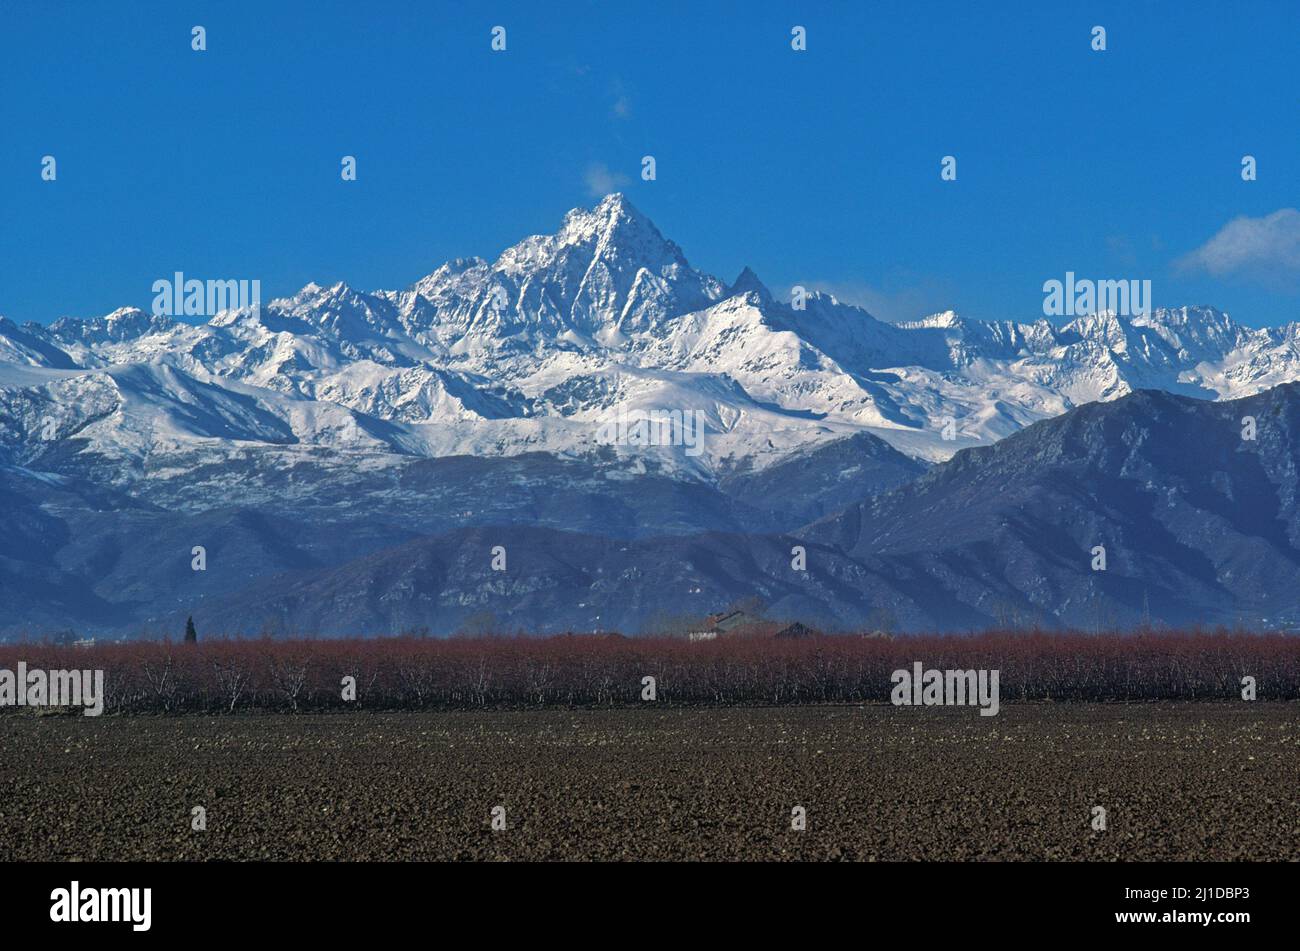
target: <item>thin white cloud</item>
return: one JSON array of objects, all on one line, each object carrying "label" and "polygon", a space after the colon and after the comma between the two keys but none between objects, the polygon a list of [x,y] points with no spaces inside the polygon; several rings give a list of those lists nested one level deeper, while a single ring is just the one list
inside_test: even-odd
[{"label": "thin white cloud", "polygon": [[621,78],[615,77],[610,87],[610,93],[612,97],[611,114],[616,119],[626,120],[630,117],[632,108],[629,94]]},{"label": "thin white cloud", "polygon": [[630,182],[629,176],[610,170],[605,164],[597,162],[588,166],[584,175],[584,179],[589,193],[593,197],[599,198],[619,190]]},{"label": "thin white cloud", "polygon": [[1266,216],[1257,218],[1240,216],[1230,221],[1206,243],[1180,258],[1175,264],[1182,270],[1208,273],[1216,277],[1237,276],[1264,280],[1271,283],[1289,283],[1300,277],[1300,211],[1294,208],[1284,208]]}]

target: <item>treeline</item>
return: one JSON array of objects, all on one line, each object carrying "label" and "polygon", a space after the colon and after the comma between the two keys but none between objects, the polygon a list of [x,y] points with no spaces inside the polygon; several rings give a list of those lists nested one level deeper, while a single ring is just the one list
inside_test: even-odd
[{"label": "treeline", "polygon": [[655,702],[664,706],[888,702],[893,671],[921,662],[927,669],[999,669],[1001,702],[1054,701],[1240,700],[1245,676],[1253,678],[1259,700],[1300,700],[1300,639],[1291,636],[1230,633],[1089,634],[991,633],[973,636],[920,636],[895,639],[831,636],[794,640],[721,639],[691,644],[676,638],[626,638],[615,635],[570,635],[542,638],[292,640],[214,640],[196,643],[138,642],[89,646],[0,645],[0,668],[93,669],[105,670],[105,713],[142,713],[339,710],[344,709],[457,709],[641,705],[646,677],[654,678]]}]

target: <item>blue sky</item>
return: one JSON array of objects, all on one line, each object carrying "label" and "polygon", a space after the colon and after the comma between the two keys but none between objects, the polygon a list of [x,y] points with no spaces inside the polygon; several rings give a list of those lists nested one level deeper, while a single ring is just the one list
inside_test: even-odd
[{"label": "blue sky", "polygon": [[[0,313],[19,321],[102,314],[120,305],[149,306],[153,281],[179,270],[194,278],[260,278],[264,299],[340,279],[362,289],[406,286],[450,257],[495,254],[527,234],[554,231],[567,208],[592,204],[601,185],[620,187],[699,267],[730,281],[747,263],[775,290],[799,282],[828,287],[892,320],[950,307],[975,318],[1040,317],[1043,281],[1064,276],[1151,279],[1156,306],[1209,302],[1256,326],[1300,319],[1300,213],[1300,130],[1300,3],[779,3],[251,3],[0,3]],[[342,155],[358,157],[358,181],[340,180]],[[192,25],[207,27],[207,52],[190,50]],[[490,28],[507,27],[507,51],[490,51]],[[640,181],[640,158],[655,155],[658,180]],[[790,50],[793,25],[807,27],[808,51]],[[957,181],[940,181],[942,156],[957,157]],[[1258,181],[1242,182],[1241,157],[1257,158]],[[40,180],[42,156],[57,158],[57,181]],[[1107,28],[1107,51],[1090,49],[1092,26]]]}]

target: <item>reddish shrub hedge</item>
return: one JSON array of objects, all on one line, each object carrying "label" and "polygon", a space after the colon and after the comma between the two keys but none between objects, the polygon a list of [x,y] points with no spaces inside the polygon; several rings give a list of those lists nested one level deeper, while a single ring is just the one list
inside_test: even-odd
[{"label": "reddish shrub hedge", "polygon": [[[1291,636],[1226,633],[1093,634],[990,633],[976,636],[915,636],[893,640],[838,636],[793,640],[727,639],[696,643],[670,638],[625,638],[614,635],[571,635],[541,638],[291,640],[209,640],[198,643],[137,642],[76,647],[33,645],[0,645],[0,667],[14,669],[20,659],[31,667],[105,669],[105,712],[226,712],[248,710],[390,709],[632,705],[641,703],[642,677],[655,676],[658,703],[670,705],[775,704],[888,701],[892,672],[920,660],[929,669],[999,669],[1002,702],[1050,700],[1085,701],[1220,700],[1240,698],[1242,676],[1255,676],[1259,699],[1300,700],[1300,639]],[[356,677],[357,702],[344,703],[340,684],[344,676]]]}]

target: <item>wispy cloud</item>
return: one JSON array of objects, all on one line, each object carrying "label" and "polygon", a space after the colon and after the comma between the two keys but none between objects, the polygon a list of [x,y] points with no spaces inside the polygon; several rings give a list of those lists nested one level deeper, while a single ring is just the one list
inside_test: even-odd
[{"label": "wispy cloud", "polygon": [[1235,276],[1276,284],[1291,285],[1300,280],[1300,211],[1294,208],[1284,208],[1266,216],[1257,218],[1240,216],[1230,221],[1206,243],[1178,259],[1176,265],[1180,270],[1207,273],[1217,277]]},{"label": "wispy cloud", "polygon": [[631,101],[623,81],[616,77],[611,86],[611,93],[613,97],[611,108],[611,113],[614,118],[621,119],[628,119],[631,114]]},{"label": "wispy cloud", "polygon": [[588,166],[584,175],[585,184],[590,195],[598,198],[619,190],[630,182],[628,176],[622,173],[613,171],[604,164],[597,162]]}]

